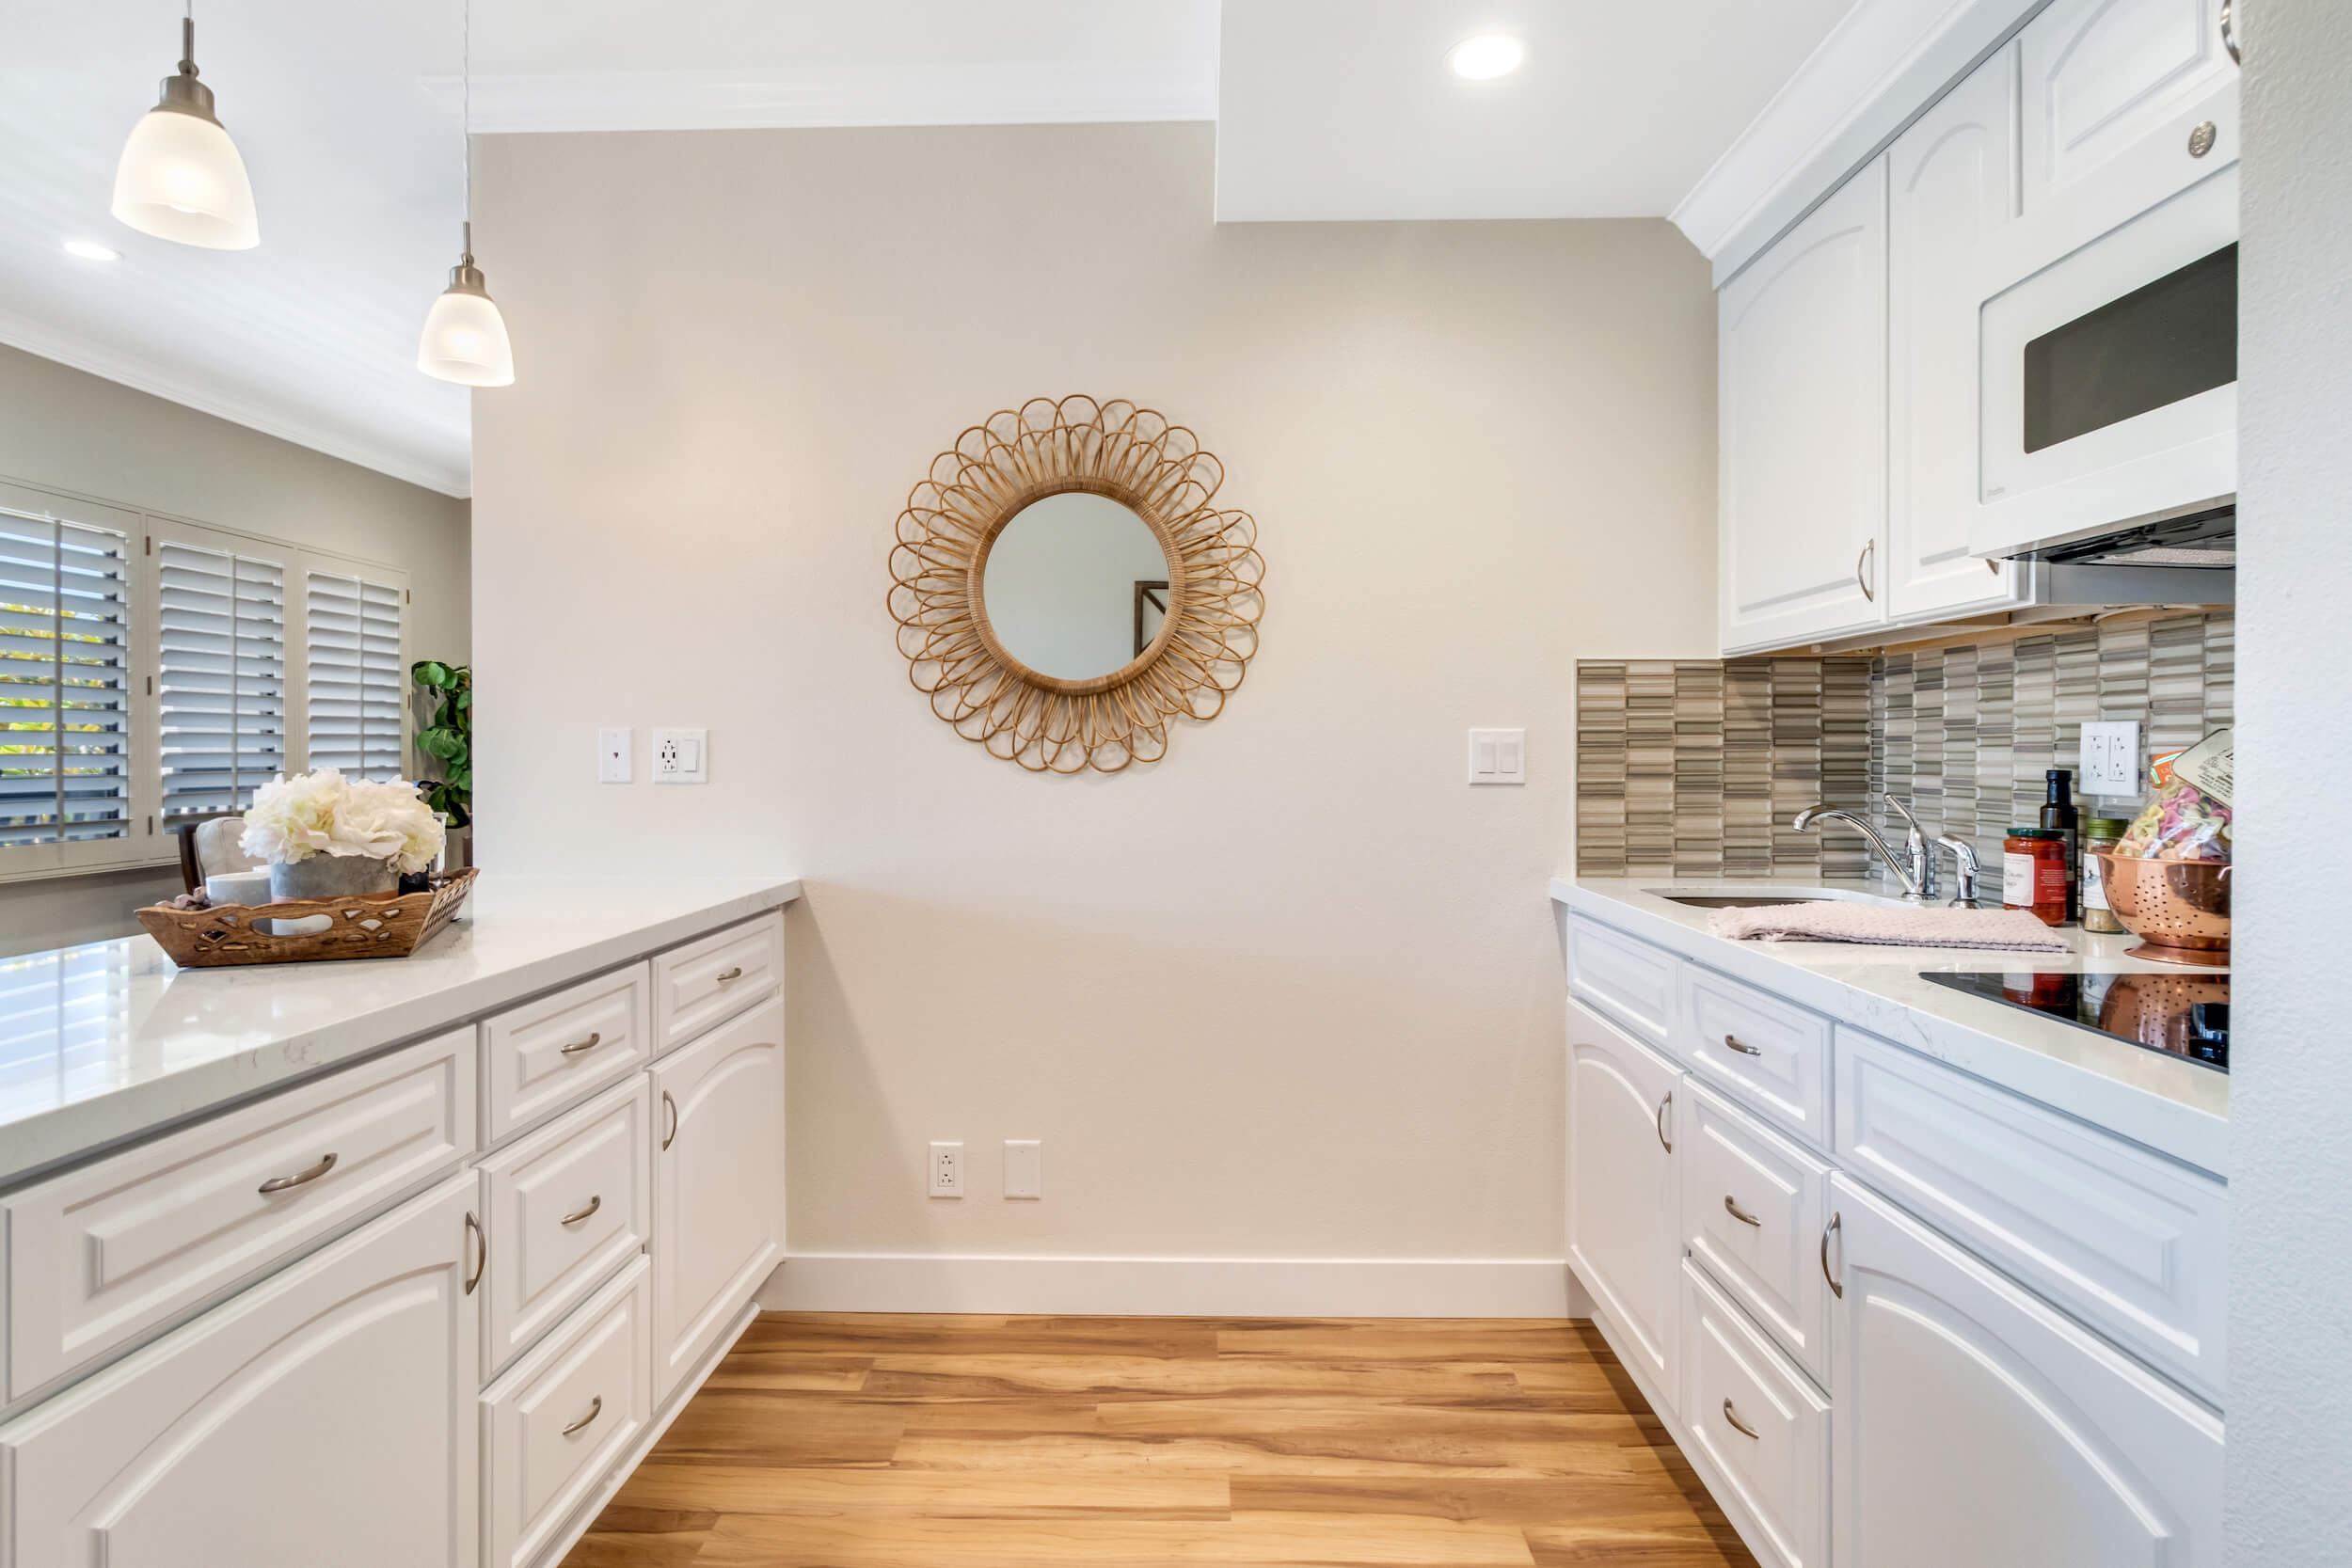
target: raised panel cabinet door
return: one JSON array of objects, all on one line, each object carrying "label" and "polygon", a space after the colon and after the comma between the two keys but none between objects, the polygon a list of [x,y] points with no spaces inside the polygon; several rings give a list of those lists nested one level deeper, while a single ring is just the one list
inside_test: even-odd
[{"label": "raised panel cabinet door", "polygon": [[2224,1427],[2218,1417],[1992,1269],[1841,1177],[1832,1179],[1835,1227],[1823,1258],[1841,1292],[1833,1323],[1836,1399],[1832,1442],[1833,1561],[1880,1568],[2218,1568]]},{"label": "raised panel cabinet door", "polygon": [[656,1064],[651,1073],[654,1154],[654,1372],[657,1402],[665,1400],[747,1302],[782,1253],[785,1147],[785,1056],[783,1003],[778,999],[725,1023]]},{"label": "raised panel cabinet door", "polygon": [[1888,598],[1890,612],[1898,619],[2019,603],[2026,567],[1970,555],[1979,428],[1977,246],[2017,215],[2017,47],[2013,44],[1990,58],[1904,133],[1889,150],[1889,432]]},{"label": "raised panel cabinet door", "polygon": [[1615,1348],[1670,1409],[1675,1404],[1680,1253],[1675,1145],[1680,1076],[1670,1063],[1573,999],[1568,1005],[1567,1251],[1572,1267],[1594,1297]]},{"label": "raised panel cabinet door", "polygon": [[[2220,23],[2222,0],[2057,0],[2021,32],[2023,210],[2033,214],[2079,198],[2086,182],[2130,184],[2140,206],[2153,204],[2237,157],[2237,68],[2227,53]],[[2201,157],[2189,148],[2190,132],[2210,119],[2217,135]]]},{"label": "raised panel cabinet door", "polygon": [[464,1174],[352,1233],[0,1429],[0,1519],[7,1520],[9,1562],[43,1568],[469,1568],[478,1563],[478,1309],[466,1291],[477,1255],[467,1222],[476,1183]]},{"label": "raised panel cabinet door", "polygon": [[1721,611],[1725,652],[1781,646],[1881,625],[1885,618],[1886,407],[1886,164],[1883,157],[1865,167],[1723,290],[1719,299]]}]

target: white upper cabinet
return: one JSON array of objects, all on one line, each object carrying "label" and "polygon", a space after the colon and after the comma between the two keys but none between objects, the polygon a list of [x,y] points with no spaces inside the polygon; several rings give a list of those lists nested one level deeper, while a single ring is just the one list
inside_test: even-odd
[{"label": "white upper cabinet", "polygon": [[1675,1093],[1681,1079],[1673,1065],[1573,1000],[1568,1005],[1567,1249],[1569,1259],[1613,1329],[1614,1348],[1644,1376],[1661,1402],[1671,1408],[1676,1401],[1680,1253]]},{"label": "white upper cabinet", "polygon": [[[2128,181],[2137,205],[2149,205],[2237,157],[2236,68],[2228,55],[2218,18],[2222,0],[2057,0],[2020,34],[2023,70],[2023,202],[2027,214],[2058,205],[2095,176],[2103,186]],[[2193,156],[2186,148],[2192,129],[2210,119],[2218,139],[2202,156]]]},{"label": "white upper cabinet", "polygon": [[1719,300],[1721,606],[1722,643],[1726,653],[1778,646],[1868,628],[1885,620],[1887,369],[1887,167],[1883,157],[1864,168],[1724,288]]},{"label": "white upper cabinet", "polygon": [[1979,412],[1976,276],[1978,245],[2019,214],[2017,49],[2013,44],[1988,60],[1904,133],[1889,150],[1888,607],[1895,619],[1996,609],[2020,602],[2025,568],[2013,562],[1988,562],[1970,554],[1970,526],[1974,519]]}]

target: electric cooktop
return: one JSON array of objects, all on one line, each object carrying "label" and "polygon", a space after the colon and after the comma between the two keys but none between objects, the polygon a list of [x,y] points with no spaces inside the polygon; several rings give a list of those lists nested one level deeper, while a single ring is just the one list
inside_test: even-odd
[{"label": "electric cooktop", "polygon": [[2091,974],[2029,971],[1999,973],[1922,973],[1921,978],[2227,1072],[2230,975],[2208,973],[2148,973]]}]

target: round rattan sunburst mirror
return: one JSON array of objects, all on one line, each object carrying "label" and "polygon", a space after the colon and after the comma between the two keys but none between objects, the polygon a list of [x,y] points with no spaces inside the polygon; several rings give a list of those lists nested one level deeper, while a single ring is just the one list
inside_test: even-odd
[{"label": "round rattan sunburst mirror", "polygon": [[[1257,644],[1264,568],[1250,515],[1215,506],[1224,470],[1189,430],[1129,402],[1075,397],[1033,400],[968,429],[932,463],[898,519],[888,602],[914,686],[928,695],[935,715],[993,755],[1040,773],[1117,772],[1165,756],[1173,720],[1213,720],[1241,682]],[[1105,499],[1140,519],[1164,558],[1165,580],[1135,580],[1134,655],[1109,673],[1079,675],[1045,673],[1015,655],[987,609],[991,562],[1009,525],[1039,502],[1077,492]],[[1147,636],[1147,600],[1159,624]]]}]

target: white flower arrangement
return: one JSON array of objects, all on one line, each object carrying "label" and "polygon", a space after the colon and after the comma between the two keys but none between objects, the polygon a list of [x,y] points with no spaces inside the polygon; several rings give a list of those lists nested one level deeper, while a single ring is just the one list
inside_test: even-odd
[{"label": "white flower arrangement", "polygon": [[319,854],[392,861],[399,872],[422,872],[431,866],[443,849],[445,829],[410,784],[346,780],[336,768],[326,768],[289,778],[281,776],[258,789],[252,808],[245,814],[240,847],[247,855],[269,863],[295,863]]}]

